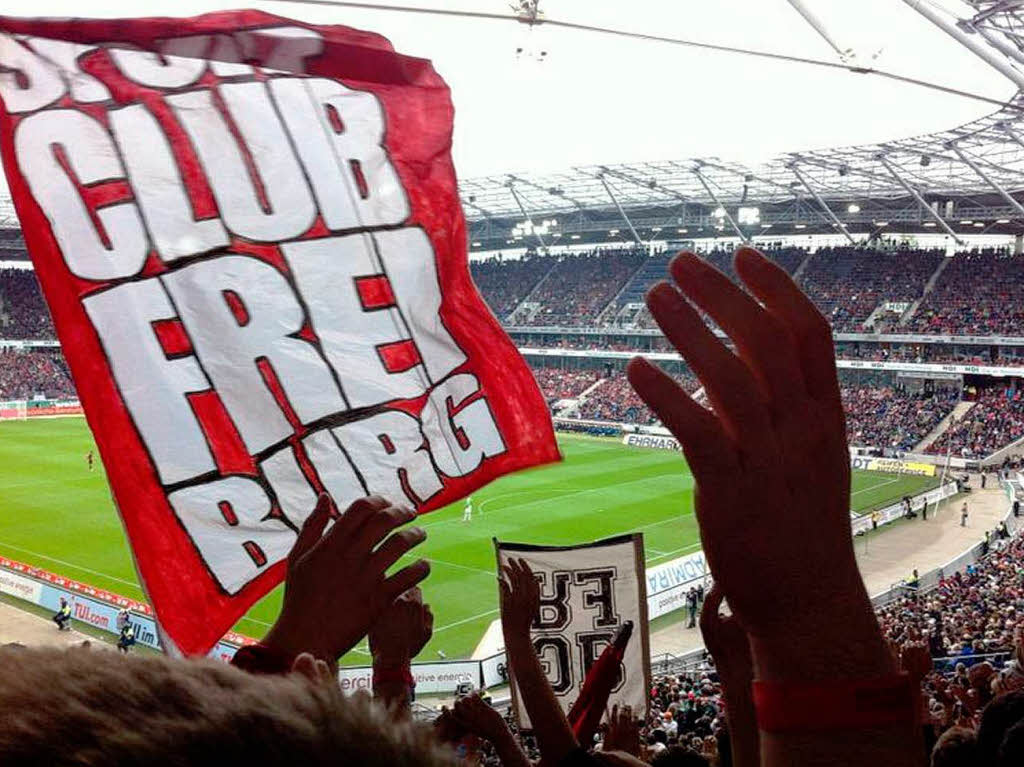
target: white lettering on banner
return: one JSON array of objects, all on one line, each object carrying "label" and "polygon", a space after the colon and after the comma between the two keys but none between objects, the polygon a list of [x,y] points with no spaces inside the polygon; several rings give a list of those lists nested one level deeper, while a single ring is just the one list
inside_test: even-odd
[{"label": "white lettering on banner", "polygon": [[[409,204],[402,186],[381,144],[384,138],[384,120],[379,101],[370,93],[350,90],[339,82],[317,78],[305,79],[280,78],[270,81],[270,88],[305,168],[326,224],[332,230],[399,224],[409,215]],[[337,131],[328,126],[331,114],[346,114],[346,130]],[[309,126],[319,124],[325,127],[323,131],[310,131]]]},{"label": "white lettering on banner", "polygon": [[84,299],[83,305],[99,337],[126,406],[164,484],[172,484],[214,471],[215,464],[204,434],[191,409],[186,395],[209,390],[212,386],[193,356],[169,359],[161,347],[153,328],[154,323],[173,319],[177,315],[158,279],[122,284]]},{"label": "white lettering on banner", "polygon": [[450,477],[465,476],[478,468],[484,458],[504,453],[505,446],[485,399],[479,396],[479,382],[471,374],[458,374],[438,385],[431,393],[422,416],[422,426],[437,465],[442,473]]},{"label": "white lettering on banner", "polygon": [[124,159],[132,189],[154,244],[162,259],[168,261],[225,247],[229,244],[228,234],[219,218],[197,221],[171,148],[156,119],[144,104],[134,104],[109,112],[110,123],[120,151]]},{"label": "white lettering on banner", "polygon": [[[81,103],[103,102],[112,98],[108,89],[95,77],[81,69],[79,62],[80,57],[92,51],[96,50],[96,46],[45,38],[26,38],[26,44],[46,61],[55,63],[67,89],[74,101]],[[4,93],[2,97],[6,100],[8,94]],[[0,40],[0,50],[4,43]]]},{"label": "white lettering on banner", "polygon": [[397,306],[365,306],[359,288],[360,278],[383,277],[379,263],[373,263],[376,244],[367,233],[344,237],[310,240],[285,244],[282,248],[297,284],[306,301],[314,330],[320,339],[326,358],[339,373],[346,396],[352,408],[369,407],[389,400],[415,398],[425,391],[427,380],[421,364],[400,370],[388,370],[379,349],[410,340],[408,333],[402,331],[403,321]]},{"label": "white lettering on banner", "polygon": [[[320,33],[301,27],[275,27],[159,40],[155,51],[0,35],[0,93],[9,111],[20,116],[13,138],[15,160],[49,225],[71,274],[95,284],[81,288],[82,302],[134,427],[179,522],[221,590],[233,595],[287,554],[323,487],[341,508],[371,492],[420,506],[443,490],[445,478],[464,477],[507,449],[479,379],[463,367],[468,358],[446,327],[434,244],[423,228],[409,221],[412,203],[386,147],[387,114],[378,96],[323,77],[305,77],[307,59],[325,50]],[[147,89],[145,98],[123,98],[110,83],[127,79]]]},{"label": "white lettering on banner", "polygon": [[8,112],[15,114],[40,110],[54,103],[63,96],[66,90],[65,85],[57,70],[20,40],[8,35],[0,35],[0,95]]},{"label": "white lettering on banner", "polygon": [[[563,709],[567,712],[578,695],[587,672],[626,621],[633,624],[633,634],[623,654],[620,681],[613,691],[608,704],[631,705],[641,718],[647,710],[649,688],[648,621],[642,559],[642,536],[636,534],[574,547],[540,547],[495,542],[499,567],[513,557],[525,559],[540,582],[540,611],[531,628],[531,640],[555,695]],[[513,680],[513,701],[521,727],[530,728],[529,718]]]},{"label": "white lettering on banner", "polygon": [[89,184],[125,178],[125,170],[112,140],[102,124],[84,113],[73,110],[49,110],[27,116],[20,121],[15,130],[14,139],[19,166],[33,194],[48,218],[59,246],[72,273],[84,279],[100,281],[133,276],[141,270],[149,248],[148,239],[136,205],[130,202],[104,206],[92,212],[103,231],[97,229],[74,182],[58,161],[56,149],[60,148],[67,159],[68,167],[79,184]]},{"label": "white lettering on banner", "polygon": [[298,337],[306,318],[299,300],[280,271],[262,260],[238,255],[226,255],[215,259],[199,262],[161,277],[193,342],[196,358],[220,395],[250,453],[256,453],[286,438],[294,431],[267,385],[260,362],[271,368],[298,419],[305,425],[346,408],[328,365],[312,343]]},{"label": "white lettering on banner", "polygon": [[417,419],[399,411],[385,411],[367,419],[337,428],[334,433],[362,475],[370,492],[394,500],[408,499],[409,503],[420,504],[427,501],[442,489],[442,483],[433,466],[430,451],[426,444]]},{"label": "white lettering on banner", "polygon": [[[218,109],[210,90],[195,91],[169,96],[167,100],[190,137],[218,203],[225,226],[236,235],[259,241],[274,242],[297,237],[309,228],[317,210],[297,159],[263,83],[240,83],[219,86],[218,90],[240,135],[241,147],[232,134],[225,115]],[[247,148],[266,197],[265,203],[259,198],[242,148]]]},{"label": "white lettering on banner", "polygon": [[223,479],[178,490],[168,495],[168,500],[214,576],[227,592],[233,594],[259,574],[268,562],[277,562],[285,557],[295,542],[296,531],[282,519],[270,517],[271,506],[269,498],[257,481],[243,477],[227,477]]}]

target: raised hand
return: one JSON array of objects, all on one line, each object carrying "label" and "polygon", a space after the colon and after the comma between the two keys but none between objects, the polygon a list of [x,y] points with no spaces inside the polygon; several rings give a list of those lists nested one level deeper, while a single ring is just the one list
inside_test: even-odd
[{"label": "raised hand", "polygon": [[[648,293],[647,304],[656,321],[704,386],[712,411],[701,407],[663,371],[638,357],[627,370],[632,386],[680,442],[696,481],[695,508],[707,562],[740,625],[747,631],[760,681],[785,685],[887,677],[898,669],[880,630],[855,562],[849,519],[850,482],[849,461],[830,325],[783,270],[748,247],[738,250],[734,267],[752,296],[693,254],[679,254],[669,266],[675,284],[661,282]],[[858,765],[871,763],[905,765],[921,763],[919,735],[908,720],[883,729],[817,733],[761,732],[760,749],[764,765],[801,764]],[[735,352],[715,337],[697,311],[702,309],[734,341]]]},{"label": "raised hand", "polygon": [[416,513],[407,508],[393,506],[376,495],[357,500],[337,519],[331,529],[323,534],[331,518],[332,503],[327,495],[321,495],[314,511],[307,519],[289,556],[283,607],[278,619],[264,640],[265,645],[290,657],[306,652],[331,664],[360,641],[388,607],[402,594],[426,578],[430,571],[429,562],[420,559],[389,576],[385,572],[405,554],[424,540],[427,534],[420,528],[409,528],[393,533],[396,528],[414,519]]},{"label": "raised hand", "polygon": [[706,595],[700,620],[700,628],[707,650],[711,653],[722,684],[733,754],[733,761],[736,767],[753,767],[760,764],[759,747],[756,713],[751,696],[751,687],[754,677],[754,664],[748,637],[745,631],[734,616],[725,616],[720,613],[723,595],[720,587],[716,582]]},{"label": "raised hand", "polygon": [[505,579],[499,579],[501,617],[506,643],[511,635],[516,637],[529,636],[530,626],[539,614],[540,600],[540,587],[525,559],[510,559],[503,569]]},{"label": "raised hand", "polygon": [[369,631],[369,648],[375,662],[383,662],[389,665],[407,663],[413,658],[417,656],[432,636],[434,616],[429,605],[423,602],[421,589],[414,587],[403,594],[388,607]]},{"label": "raised hand", "polygon": [[633,713],[631,705],[620,708],[616,703],[609,714],[602,748],[606,751],[620,751],[636,757],[641,757],[640,725]]},{"label": "raised hand", "polygon": [[912,641],[902,646],[899,655],[900,669],[908,674],[919,683],[932,671],[933,663],[928,646],[925,642]]},{"label": "raised hand", "polygon": [[454,720],[460,727],[462,732],[474,735],[486,740],[494,742],[502,737],[505,733],[509,732],[508,726],[500,713],[482,699],[478,692],[456,700],[453,706],[452,713]]},{"label": "raised hand", "polygon": [[[786,273],[754,250],[744,247],[736,255],[736,270],[757,300],[693,254],[679,254],[669,267],[676,284],[661,283],[648,292],[648,306],[659,325],[703,383],[714,412],[700,406],[660,369],[637,357],[627,370],[633,387],[680,441],[696,481],[695,508],[710,569],[740,623],[749,632],[763,677],[826,678],[894,670],[895,664],[883,641],[856,566],[849,525],[849,458],[829,325]],[[704,310],[735,342],[734,353],[707,328],[697,310]]]},{"label": "raised hand", "polygon": [[540,601],[540,587],[525,559],[510,559],[502,569],[504,577],[498,579],[500,598],[502,626],[510,674],[527,712],[545,764],[558,764],[579,746],[540,663],[530,636],[530,627],[539,613]]}]

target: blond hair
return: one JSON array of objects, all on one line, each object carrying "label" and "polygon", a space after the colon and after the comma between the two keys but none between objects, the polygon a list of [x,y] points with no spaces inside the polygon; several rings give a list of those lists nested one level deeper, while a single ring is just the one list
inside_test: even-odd
[{"label": "blond hair", "polygon": [[260,765],[420,765],[427,767],[454,764],[451,752],[437,744],[429,730],[415,724],[396,722],[370,700],[345,698],[335,684],[315,683],[300,675],[256,676],[214,660],[175,660],[154,656],[128,656],[80,648],[61,649],[0,649],[0,765],[134,766],[166,767],[217,763],[245,767]]}]

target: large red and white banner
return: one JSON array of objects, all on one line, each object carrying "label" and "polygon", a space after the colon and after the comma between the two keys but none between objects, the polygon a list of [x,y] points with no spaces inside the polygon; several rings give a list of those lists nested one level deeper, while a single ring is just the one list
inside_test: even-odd
[{"label": "large red and white banner", "polygon": [[0,143],[6,175],[31,254],[92,430],[98,443],[145,588],[167,636],[185,653],[204,652],[283,575],[283,562],[321,489],[330,492],[340,508],[370,492],[428,511],[451,502],[502,474],[559,458],[547,410],[530,372],[477,293],[469,276],[464,222],[449,153],[453,112],[447,87],[428,62],[398,54],[379,36],[343,27],[313,26],[253,11],[234,11],[188,19],[44,20],[0,17]]}]

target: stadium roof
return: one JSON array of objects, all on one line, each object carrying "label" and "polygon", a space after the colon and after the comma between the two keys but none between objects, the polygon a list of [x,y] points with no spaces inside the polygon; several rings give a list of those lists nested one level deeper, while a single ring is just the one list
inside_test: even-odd
[{"label": "stadium roof", "polygon": [[[1024,231],[1024,152],[1024,0],[969,0],[970,15],[958,17],[926,0],[904,0],[1011,80],[1018,90],[1008,102],[988,116],[939,132],[877,143],[818,150],[786,152],[762,164],[748,165],[716,157],[692,157],[654,162],[579,166],[560,172],[540,174],[503,174],[462,180],[460,189],[474,239],[495,241],[510,233],[509,222],[576,215],[568,230],[586,232],[616,227],[641,230],[641,239],[674,224],[710,226],[737,234],[736,207],[758,207],[756,218],[739,227],[746,237],[772,225],[779,229],[866,230],[889,225],[891,219],[915,226],[937,226],[951,234],[963,232],[961,221],[974,228],[981,221],[987,231]],[[871,71],[847,60],[851,72]]]},{"label": "stadium roof", "polygon": [[[1020,142],[1024,135],[1024,23],[1021,19],[1022,0],[885,0],[874,3],[836,4],[823,0],[777,0],[741,6],[742,13],[710,4],[694,4],[696,20],[712,21],[714,43],[675,40],[697,48],[742,54],[744,47],[759,47],[762,36],[779,45],[764,55],[778,60],[811,62],[822,72],[873,72],[877,77],[843,80],[849,84],[874,83],[868,88],[844,90],[832,81],[815,91],[841,91],[849,103],[853,120],[826,110],[824,121],[818,99],[794,112],[815,116],[805,131],[799,119],[791,125],[801,141],[845,141],[857,135],[885,136],[875,126],[888,124],[925,126],[937,123],[912,119],[925,110],[910,98],[891,114],[871,101],[881,86],[881,77],[912,83],[915,76],[933,78],[946,93],[910,89],[906,96],[926,93],[946,100],[929,102],[932,112],[943,104],[966,119],[980,112],[958,108],[968,102],[947,93],[967,94],[1003,105],[992,114],[945,131],[865,145],[786,152],[764,163],[747,164],[727,154],[733,144],[713,144],[722,157],[688,157],[619,164],[581,164],[563,171],[502,174],[463,178],[460,191],[478,250],[505,246],[525,219],[557,218],[566,237],[576,231],[583,242],[606,240],[610,230],[636,228],[645,240],[664,227],[713,226],[729,234],[729,219],[738,218],[738,206],[759,207],[759,226],[772,225],[772,234],[794,230],[834,231],[843,226],[864,231],[883,219],[912,230],[930,222],[916,193],[929,203],[955,202],[954,218],[985,222],[986,231],[1019,231],[1024,225],[1024,209],[1014,207],[1017,195],[1024,199],[1024,147]],[[523,128],[550,120],[552,106],[567,95],[567,76],[603,83],[606,70],[591,71],[601,60],[688,49],[656,46],[656,41],[672,42],[649,33],[665,14],[653,31],[694,30],[699,36],[704,30],[670,15],[662,4],[639,5],[624,14],[617,4],[604,10],[587,2],[540,0],[551,16],[562,16],[570,22],[549,18],[527,26],[505,0],[462,0],[444,4],[443,17],[426,16],[435,0],[407,0],[401,7],[414,13],[385,13],[370,6],[343,2],[290,0],[286,7],[311,21],[339,21],[381,29],[405,49],[427,56],[438,49],[438,39],[459,42],[443,46],[442,69],[453,83],[462,151],[492,158],[484,171],[517,163],[497,149],[509,134],[498,129],[524,130],[524,147],[537,144],[539,132]],[[570,152],[564,141],[547,147],[554,157],[604,157],[610,160],[637,156],[637,144],[668,106],[655,100],[661,92],[674,105],[694,98],[706,108],[698,112],[704,122],[720,122],[723,102],[745,105],[750,102],[773,105],[773,100],[756,102],[761,91],[777,92],[762,81],[740,98],[729,98],[739,83],[720,74],[730,54],[707,61],[710,77],[701,72],[688,76],[680,98],[670,86],[674,73],[663,68],[681,64],[672,58],[645,58],[626,72],[658,71],[660,76],[639,78],[655,85],[655,91],[642,90],[641,102],[632,104],[619,93],[605,94],[595,108],[625,117],[636,130],[626,137],[624,122],[613,122],[590,134],[601,134],[600,151],[579,140],[585,151]],[[538,31],[560,24],[564,30],[597,30],[600,24],[629,28],[600,38],[590,34],[558,38],[558,47],[581,44],[603,52],[597,57],[576,46],[555,52],[542,77],[532,78],[501,68],[498,50],[508,40],[495,34],[493,26],[467,28],[458,24],[453,16],[471,11],[496,11],[489,16],[511,20],[511,29]],[[888,72],[873,69],[876,60],[855,54],[834,42],[829,31],[844,39],[851,33],[851,18],[862,21],[854,36],[876,28],[882,37],[870,40],[869,50],[877,50],[876,42],[888,45],[883,62],[913,60],[917,66]],[[98,15],[131,13],[134,6],[125,0],[99,0],[89,11]],[[929,36],[949,40],[923,16],[937,15],[966,48],[950,42],[940,51]],[[195,12],[231,4],[229,0],[181,0],[178,12]],[[541,88],[556,71],[561,78],[549,83],[556,99],[542,99],[536,112],[529,88]],[[990,76],[1000,87],[989,90],[988,67],[969,53],[971,44],[984,51],[986,59],[1006,77]],[[492,120],[494,107],[501,100],[526,120]],[[78,7],[72,0],[42,0],[38,11],[48,13]],[[565,100],[565,115],[575,116],[570,105],[593,102],[593,90],[584,90]],[[0,193],[0,225],[17,225],[9,199]],[[693,90],[698,83],[711,80],[722,95],[708,112],[708,90]],[[450,49],[464,49],[470,60],[490,62],[491,69],[469,66],[464,59],[446,57]],[[815,66],[777,70],[786,83]],[[755,60],[734,57],[749,76],[762,69]],[[767,147],[785,147],[789,131],[783,129]],[[610,48],[625,38],[636,38],[639,48]],[[486,89],[466,77],[478,69],[487,69],[480,78]],[[788,105],[787,114],[806,97],[797,94],[797,101],[779,101]],[[936,3],[956,4],[959,10],[953,15]],[[779,115],[764,114],[761,122],[782,122]],[[828,24],[820,24],[813,12],[826,13]],[[476,101],[481,102],[472,119],[465,117]],[[647,28],[632,18],[644,11]],[[818,81],[801,81],[807,93]],[[1015,92],[1002,104],[1009,82]],[[496,134],[486,145],[475,137]],[[656,144],[656,158],[670,145]],[[837,132],[825,128],[845,124],[847,129]],[[972,76],[958,76],[976,63]],[[846,209],[852,205],[862,208],[857,214]],[[721,206],[726,217],[712,215]],[[512,89],[510,80],[527,91]],[[694,58],[684,61],[693,70]],[[754,223],[744,231],[755,233]],[[801,59],[804,53],[817,59]]]}]

